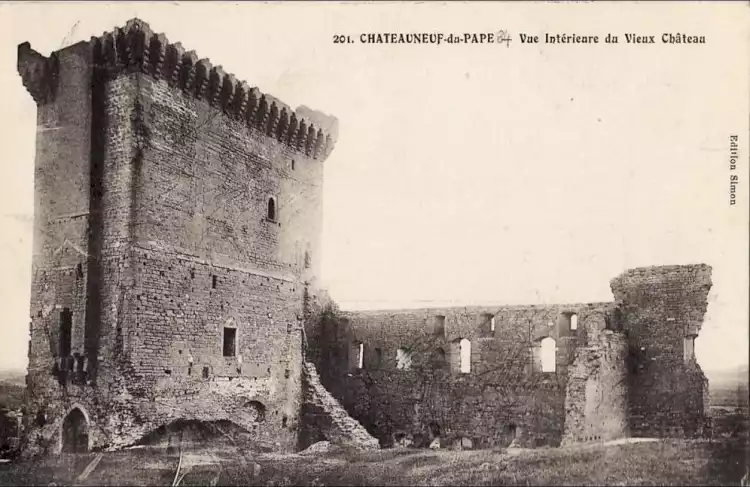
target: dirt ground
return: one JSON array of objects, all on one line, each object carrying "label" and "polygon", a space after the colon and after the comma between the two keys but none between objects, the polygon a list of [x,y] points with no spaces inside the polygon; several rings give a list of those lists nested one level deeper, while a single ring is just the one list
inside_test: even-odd
[{"label": "dirt ground", "polygon": [[334,448],[327,452],[279,455],[252,453],[233,447],[214,448],[196,447],[179,454],[160,449],[144,448],[97,454],[66,455],[35,462],[22,462],[0,465],[0,485],[152,485],[171,485],[178,479],[180,485],[249,485],[270,486],[293,485],[423,485],[427,486],[448,485],[740,485],[740,480],[747,471],[748,448],[744,439],[726,439],[721,441],[695,441],[657,440],[529,450],[487,450],[465,451],[398,449],[362,452]]}]

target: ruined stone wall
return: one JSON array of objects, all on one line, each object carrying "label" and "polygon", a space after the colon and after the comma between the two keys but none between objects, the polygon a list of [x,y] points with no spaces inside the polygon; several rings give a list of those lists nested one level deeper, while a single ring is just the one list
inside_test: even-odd
[{"label": "ruined stone wall", "polygon": [[606,329],[591,337],[587,345],[578,349],[568,380],[565,401],[565,423],[563,444],[586,441],[608,441],[629,436],[628,423],[628,381],[626,365],[628,346],[627,337],[623,332]]},{"label": "ruined stone wall", "polygon": [[[37,161],[37,223],[43,231],[35,239],[35,265],[30,352],[28,424],[30,450],[59,451],[63,419],[75,407],[82,411],[87,423],[89,448],[114,448],[132,443],[155,429],[179,419],[210,421],[230,420],[247,429],[256,440],[274,450],[296,449],[302,396],[302,325],[307,287],[314,286],[319,267],[323,160],[332,149],[332,139],[273,98],[263,94],[153,32],[137,19],[123,28],[43,58],[26,44],[19,47],[19,74],[39,105],[39,123],[62,125],[63,130],[39,137]],[[55,331],[60,328],[56,310],[63,306],[73,310],[75,345],[82,350],[84,370],[61,379],[54,371]],[[232,351],[224,350],[225,329],[235,330]],[[64,217],[63,226],[47,223],[48,213]],[[316,121],[336,121],[316,113]]]},{"label": "ruined stone wall", "polygon": [[341,405],[320,382],[320,378],[314,364],[306,361],[303,366],[303,384],[302,429],[300,437],[300,448],[304,449],[319,441],[328,441],[334,444],[360,449],[379,449],[379,442],[357,421],[351,417]]},{"label": "ruined stone wall", "polygon": [[[616,302],[584,305],[451,308],[341,313],[331,306],[314,326],[310,326],[311,342],[321,348],[315,354],[325,384],[351,413],[387,446],[397,437],[409,436],[425,446],[437,435],[449,443],[467,437],[474,446],[555,444],[597,440],[602,441],[631,436],[696,436],[704,433],[707,381],[694,357],[693,342],[702,324],[710,282],[710,267],[704,265],[656,267],[630,270],[611,282]],[[544,337],[554,338],[557,349],[555,373],[540,371],[538,346]],[[471,341],[470,371],[461,371],[460,339]],[[577,330],[572,330],[571,312],[578,316]],[[404,350],[411,352],[404,361]]]},{"label": "ruined stone wall", "polygon": [[711,267],[702,264],[698,265],[651,267],[629,270],[611,281],[611,287],[622,316],[622,324],[629,340],[628,372],[629,378],[629,425],[634,436],[693,436],[701,433],[706,417],[704,406],[704,392],[707,382],[692,352],[692,342],[699,332],[707,306],[707,298],[711,285]]},{"label": "ruined stone wall", "polygon": [[[481,307],[337,313],[333,310],[323,317],[318,328],[310,332],[319,334],[317,342],[325,344],[318,358],[323,382],[345,408],[387,447],[396,437],[406,436],[424,446],[439,435],[445,445],[466,437],[475,448],[514,444],[530,446],[560,443],[563,434],[565,391],[569,371],[576,349],[605,327],[605,317],[609,303],[551,306]],[[555,372],[545,372],[539,368],[539,343],[546,337],[554,338],[557,349]],[[471,341],[471,367],[467,373],[461,372],[460,339]],[[399,368],[397,356],[399,348],[411,350],[409,368]],[[577,329],[571,329],[571,314],[577,315]],[[361,369],[358,362],[360,342],[364,353]]]}]

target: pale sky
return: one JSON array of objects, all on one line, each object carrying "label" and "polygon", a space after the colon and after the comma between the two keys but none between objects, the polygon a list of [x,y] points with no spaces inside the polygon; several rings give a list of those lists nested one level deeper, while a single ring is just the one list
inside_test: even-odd
[{"label": "pale sky", "polygon": [[[575,4],[514,3],[384,4],[138,3],[34,3],[0,4],[0,88],[3,93],[0,176],[6,187],[0,194],[0,298],[3,308],[0,368],[26,366],[32,233],[35,105],[16,72],[16,46],[24,41],[43,54],[111,30],[137,16],[157,31],[293,107],[303,104],[336,116],[340,120],[339,143],[325,166],[323,280],[343,308],[376,308],[449,304],[532,304],[612,300],[608,281],[629,267],[707,262],[715,270],[707,317],[695,350],[704,369],[725,368],[748,362],[748,110],[750,94],[750,24],[745,3]],[[506,29],[514,38],[510,45],[401,45],[333,44],[333,35],[387,32],[495,32]],[[618,45],[521,45],[518,33],[543,36],[545,32],[606,36],[608,31],[621,37]],[[740,134],[738,205],[729,206],[729,135]],[[706,45],[664,45],[659,42],[662,32],[705,34]],[[657,36],[655,45],[627,45],[623,34],[631,32]]]}]

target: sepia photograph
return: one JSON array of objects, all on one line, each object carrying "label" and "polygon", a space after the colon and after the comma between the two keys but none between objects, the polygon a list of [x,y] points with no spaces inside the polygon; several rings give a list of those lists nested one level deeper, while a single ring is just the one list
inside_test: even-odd
[{"label": "sepia photograph", "polygon": [[750,5],[746,2],[389,2],[279,1],[5,2],[0,2],[0,87],[5,94],[0,127],[0,422],[0,485],[309,486],[386,485],[750,485],[749,335],[750,267]]}]

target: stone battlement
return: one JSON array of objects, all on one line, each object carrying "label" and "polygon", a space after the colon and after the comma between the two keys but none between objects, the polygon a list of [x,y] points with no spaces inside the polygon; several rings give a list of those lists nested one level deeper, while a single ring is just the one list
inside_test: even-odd
[{"label": "stone battlement", "polygon": [[[260,132],[314,159],[325,159],[332,151],[338,131],[336,118],[304,107],[294,110],[271,95],[262,93],[256,88],[228,73],[220,66],[215,66],[207,59],[200,59],[194,51],[188,51],[179,43],[170,43],[164,34],[154,33],[148,24],[139,19],[130,19],[125,26],[91,39],[92,57],[95,74],[111,79],[125,73],[143,73],[157,80],[163,80],[171,86],[198,100],[202,100],[231,118],[245,122],[248,127]],[[25,86],[37,103],[41,105],[53,101],[58,88],[59,50],[46,57],[34,51],[27,42],[18,46],[18,70]]]}]

